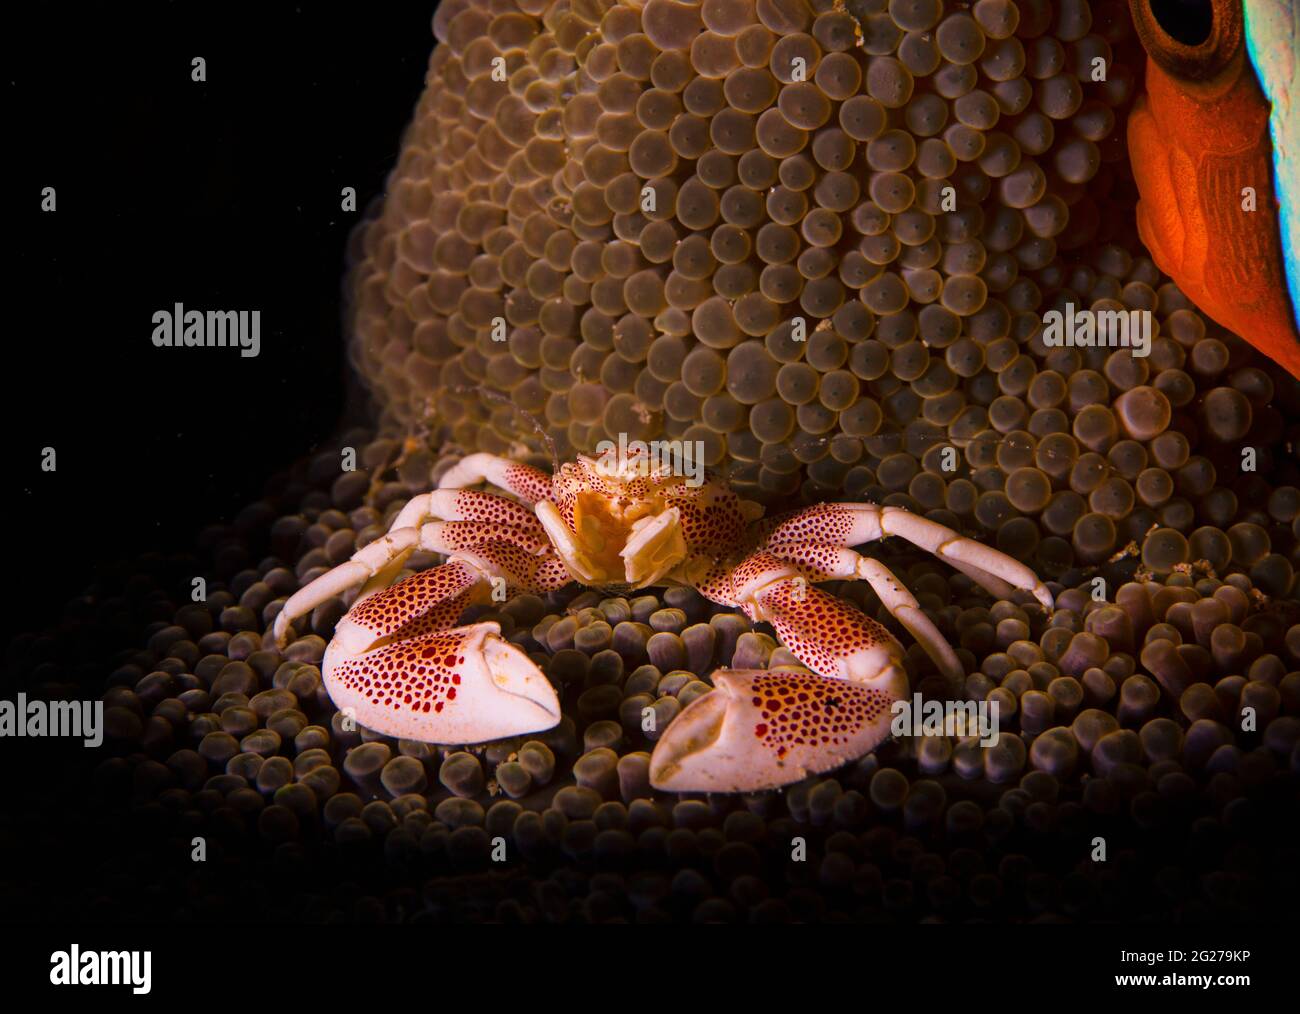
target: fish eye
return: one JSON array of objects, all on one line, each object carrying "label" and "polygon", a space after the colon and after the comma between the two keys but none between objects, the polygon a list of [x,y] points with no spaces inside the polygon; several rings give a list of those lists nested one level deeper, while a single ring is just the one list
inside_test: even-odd
[{"label": "fish eye", "polygon": [[1188,83],[1209,82],[1218,76],[1243,50],[1243,23],[1242,0],[1130,0],[1130,7],[1139,37],[1145,49],[1158,66],[1172,77]]}]

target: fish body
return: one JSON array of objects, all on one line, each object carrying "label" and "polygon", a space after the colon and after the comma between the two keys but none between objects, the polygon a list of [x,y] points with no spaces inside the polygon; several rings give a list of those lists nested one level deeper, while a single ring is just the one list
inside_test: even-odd
[{"label": "fish body", "polygon": [[1159,267],[1211,318],[1239,335],[1300,379],[1300,273],[1297,216],[1300,190],[1300,127],[1290,99],[1298,93],[1296,12],[1290,0],[1194,0],[1183,5],[1186,18],[1179,23],[1170,13],[1178,4],[1131,0],[1135,23],[1149,55],[1145,93],[1136,101],[1127,126],[1131,161],[1141,197],[1137,212],[1138,232]]}]

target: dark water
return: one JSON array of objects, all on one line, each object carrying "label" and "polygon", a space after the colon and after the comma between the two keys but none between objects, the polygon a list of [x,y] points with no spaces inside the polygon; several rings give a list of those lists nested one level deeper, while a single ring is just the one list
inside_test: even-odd
[{"label": "dark water", "polygon": [[[431,4],[205,5],[149,3],[123,6],[17,8],[9,14],[3,45],[10,211],[4,414],[8,569],[24,593],[8,595],[4,636],[51,621],[103,566],[119,556],[189,548],[202,525],[230,518],[257,495],[268,475],[298,458],[335,428],[345,403],[340,307],[347,235],[395,162],[400,135],[418,96],[431,46]],[[196,309],[261,309],[261,355],[242,359],[235,349],[158,349],[151,344],[151,315],[179,300]],[[44,215],[38,207],[44,186],[57,188],[57,211]],[[343,186],[356,187],[358,213],[340,211]],[[191,59],[206,58],[207,83],[191,82]],[[44,447],[56,449],[57,472],[40,471]]]}]

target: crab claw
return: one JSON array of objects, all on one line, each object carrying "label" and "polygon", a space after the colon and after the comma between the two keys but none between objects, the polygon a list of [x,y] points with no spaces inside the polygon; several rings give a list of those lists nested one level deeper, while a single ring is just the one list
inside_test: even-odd
[{"label": "crab claw", "polygon": [[650,761],[650,781],[655,788],[670,791],[744,792],[775,788],[840,766],[870,752],[890,735],[893,702],[908,693],[906,675],[891,665],[868,684],[796,672],[759,670],[718,670],[713,677],[715,689],[694,701],[673,720],[656,746]]},{"label": "crab claw", "polygon": [[323,680],[331,698],[341,711],[350,710],[357,723],[379,733],[393,737],[445,744],[478,743],[548,729],[559,723],[562,714],[554,688],[523,651],[501,638],[498,623],[485,622],[391,643],[350,658],[332,643],[322,663]]}]

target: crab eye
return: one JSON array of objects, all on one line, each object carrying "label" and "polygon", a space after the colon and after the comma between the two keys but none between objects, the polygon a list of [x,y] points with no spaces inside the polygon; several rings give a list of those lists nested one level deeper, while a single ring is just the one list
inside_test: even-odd
[{"label": "crab eye", "polygon": [[1146,51],[1161,69],[1174,78],[1188,83],[1209,82],[1218,76],[1243,50],[1243,23],[1242,0],[1129,0],[1138,34]]}]

